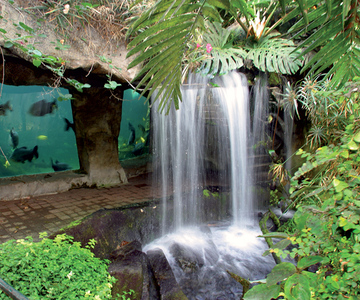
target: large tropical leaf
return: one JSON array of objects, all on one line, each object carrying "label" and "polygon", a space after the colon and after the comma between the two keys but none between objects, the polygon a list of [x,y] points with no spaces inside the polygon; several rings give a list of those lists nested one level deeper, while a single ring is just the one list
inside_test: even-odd
[{"label": "large tropical leaf", "polygon": [[257,43],[251,44],[248,48],[248,53],[247,58],[253,61],[255,67],[263,71],[274,72],[285,74],[293,74],[297,72],[302,65],[302,60],[298,59],[298,54],[295,50],[296,48],[292,41],[283,39],[277,37],[271,38],[271,36],[266,36]]},{"label": "large tropical leaf", "polygon": [[205,74],[210,74],[215,75],[217,74],[222,75],[227,73],[232,70],[237,69],[243,66],[243,61],[247,54],[243,49],[234,48],[229,38],[231,31],[222,27],[221,23],[214,22],[206,24],[208,29],[203,38],[204,43],[210,43],[212,47],[211,53],[203,61],[200,68],[200,71]]},{"label": "large tropical leaf", "polygon": [[161,96],[160,108],[163,109],[167,106],[168,110],[172,103],[178,108],[179,101],[182,101],[180,89],[182,74],[182,63],[187,50],[189,40],[192,38],[196,30],[204,27],[204,22],[205,16],[200,13],[204,11],[209,18],[220,21],[221,19],[219,14],[215,7],[229,9],[229,0],[204,0],[200,1],[192,0],[159,0],[152,8],[142,14],[132,25],[128,33],[128,37],[135,36],[128,46],[130,49],[127,58],[137,54],[137,56],[129,65],[130,68],[140,65],[141,69],[134,80],[140,80],[138,87],[142,87],[142,96],[146,93],[148,98],[156,91],[155,100]]}]

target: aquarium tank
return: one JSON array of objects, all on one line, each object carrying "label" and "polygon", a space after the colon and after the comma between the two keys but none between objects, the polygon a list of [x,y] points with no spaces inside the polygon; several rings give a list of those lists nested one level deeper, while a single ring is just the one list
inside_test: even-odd
[{"label": "aquarium tank", "polygon": [[16,86],[2,85],[0,104],[0,177],[4,177],[54,172],[79,169],[79,164],[75,134],[73,130],[73,124],[71,104],[69,100],[71,96],[67,90],[62,88],[54,88],[43,86]]},{"label": "aquarium tank", "polygon": [[150,109],[147,101],[145,97],[140,97],[140,94],[131,89],[124,90],[122,109],[122,115],[120,131],[118,140],[119,158],[120,161],[128,160],[144,156],[149,154],[149,146],[150,138],[149,140],[150,120]]}]

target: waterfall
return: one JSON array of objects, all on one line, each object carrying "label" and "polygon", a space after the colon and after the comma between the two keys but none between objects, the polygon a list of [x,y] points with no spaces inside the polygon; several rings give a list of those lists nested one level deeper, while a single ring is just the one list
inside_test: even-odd
[{"label": "waterfall", "polygon": [[[252,89],[251,101],[252,105],[251,112],[252,110],[251,130],[252,134],[251,145],[254,176],[254,182],[257,187],[268,187],[268,174],[271,161],[269,154],[269,149],[271,149],[271,137],[269,131],[269,96],[267,75],[265,73],[261,73],[255,80],[255,83]],[[262,207],[268,202],[268,198],[264,194],[260,195],[255,194],[254,197],[257,201],[254,205]],[[256,191],[261,191],[261,189],[256,189]]]},{"label": "waterfall", "polygon": [[[238,226],[244,226],[254,220],[255,210],[254,201],[252,195],[252,165],[249,159],[250,133],[249,118],[249,95],[246,77],[236,72],[232,72],[226,75],[210,79],[197,74],[190,74],[187,85],[182,86],[182,94],[183,100],[178,111],[171,107],[168,115],[158,113],[158,101],[153,104],[152,112],[153,130],[154,134],[153,141],[154,163],[155,167],[154,176],[156,183],[162,185],[164,202],[163,209],[163,225],[169,224],[169,220],[173,220],[175,229],[179,229],[186,225],[198,225],[204,220],[203,209],[206,204],[201,203],[199,195],[206,184],[205,180],[208,148],[211,143],[218,143],[210,152],[214,149],[219,152],[214,155],[219,161],[211,163],[220,166],[229,165],[229,183],[222,183],[230,185],[232,204],[232,223]],[[167,198],[168,194],[173,194],[174,215],[168,215],[168,207]],[[211,131],[218,136],[205,136],[207,123],[218,128]],[[209,113],[209,106],[213,113]]]},{"label": "waterfall", "polygon": [[[220,105],[228,124],[229,137],[230,141],[230,162],[232,211],[233,215],[233,223],[238,226],[242,227],[253,223],[254,217],[254,204],[252,194],[252,166],[249,157],[249,132],[250,134],[249,119],[250,114],[249,107],[249,97],[247,81],[245,76],[234,72],[226,76],[216,78],[215,83],[221,87],[213,89],[214,98]],[[226,149],[220,149],[221,153],[226,152]]]},{"label": "waterfall", "polygon": [[[152,106],[154,184],[162,185],[163,199],[163,235],[143,248],[144,252],[154,249],[161,249],[166,257],[181,288],[189,299],[240,299],[242,292],[242,286],[230,277],[227,270],[250,280],[262,279],[269,273],[274,262],[270,255],[263,258],[262,254],[268,247],[264,240],[256,237],[262,233],[258,226],[254,226],[257,221],[256,206],[253,194],[253,163],[257,161],[253,148],[263,153],[267,147],[254,147],[263,144],[266,139],[265,129],[268,110],[266,103],[268,99],[266,77],[260,78],[254,89],[253,98],[255,109],[253,118],[254,124],[250,126],[249,90],[245,75],[235,72],[211,79],[192,73],[187,83],[182,88],[182,100],[179,111],[171,108],[168,115],[159,113],[157,101]],[[231,220],[215,218],[223,215],[215,215],[210,207],[220,211],[223,207],[218,205],[224,200],[216,197],[212,201],[202,195],[203,189],[218,183],[230,190],[231,201],[225,201],[227,205],[231,202],[230,212]]]}]

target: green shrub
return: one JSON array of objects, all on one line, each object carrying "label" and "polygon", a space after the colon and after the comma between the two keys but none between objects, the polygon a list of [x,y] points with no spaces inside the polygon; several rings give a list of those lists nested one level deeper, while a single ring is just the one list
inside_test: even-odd
[{"label": "green shrub", "polygon": [[[40,299],[111,299],[111,288],[116,279],[108,274],[108,267],[109,261],[96,258],[89,248],[93,248],[96,240],[90,240],[86,248],[81,248],[80,242],[73,242],[73,237],[64,234],[56,235],[55,239],[44,238],[39,242],[33,242],[32,238],[28,238],[15,241],[13,240],[0,244],[0,277],[23,294],[33,300]],[[9,299],[4,292],[0,291],[0,299]]]}]

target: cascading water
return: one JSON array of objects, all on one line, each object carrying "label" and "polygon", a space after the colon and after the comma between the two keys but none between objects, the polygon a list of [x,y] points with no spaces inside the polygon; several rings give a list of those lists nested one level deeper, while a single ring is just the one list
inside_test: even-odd
[{"label": "cascading water", "polygon": [[[183,101],[179,110],[170,109],[169,115],[158,114],[156,102],[152,110],[154,141],[153,147],[155,172],[154,177],[157,184],[161,184],[163,189],[163,237],[144,247],[143,252],[156,248],[162,248],[181,287],[189,299],[238,299],[241,295],[242,287],[226,271],[230,271],[252,280],[264,278],[274,264],[270,257],[261,257],[267,246],[261,239],[255,237],[262,233],[253,226],[257,220],[256,207],[252,192],[253,187],[252,144],[255,140],[250,137],[250,121],[249,90],[245,76],[236,72],[212,79],[192,74],[187,85],[182,88]],[[230,187],[231,203],[231,219],[210,221],[205,214],[209,207],[216,204],[210,204],[202,195],[203,188],[207,186],[206,175],[209,164],[219,169],[220,178],[221,184]],[[173,193],[172,202],[167,198]]]},{"label": "cascading water", "polygon": [[[203,77],[202,81],[198,81],[196,89],[183,88],[182,92],[184,100],[181,104],[181,109],[177,110],[172,107],[167,115],[159,114],[157,103],[155,103],[152,114],[154,133],[154,161],[158,166],[157,171],[154,176],[156,182],[161,184],[164,202],[163,209],[163,231],[165,234],[169,219],[173,219],[173,224],[176,231],[186,225],[194,225],[199,224],[200,212],[198,208],[198,191],[204,175],[202,159],[203,154],[204,124],[202,116],[203,112],[202,106],[204,101],[197,101],[204,98],[206,84]],[[174,210],[173,216],[168,216],[167,195],[173,194]]]},{"label": "cascading water", "polygon": [[[189,225],[201,224],[204,220],[201,210],[202,206],[199,202],[199,190],[202,186],[206,186],[204,157],[207,150],[208,139],[213,139],[221,144],[216,155],[221,161],[217,164],[229,164],[230,186],[232,202],[232,220],[235,225],[244,226],[254,221],[255,207],[251,189],[252,183],[252,166],[249,160],[249,96],[247,82],[245,76],[234,72],[229,75],[216,78],[212,81],[219,87],[214,88],[209,85],[209,79],[199,75],[192,75],[189,81],[189,85],[182,88],[183,101],[179,110],[171,109],[169,115],[159,114],[155,103],[152,116],[154,129],[154,162],[159,165],[158,170],[154,177],[157,182],[161,181],[165,201],[164,210],[164,223],[168,224],[166,197],[170,193],[169,189],[174,189],[174,218],[175,229],[180,229],[184,224]],[[209,120],[205,106],[216,106],[219,110],[216,122],[220,119],[225,120],[225,125],[217,126],[217,136],[204,137],[206,120]]]},{"label": "cascading water", "polygon": [[247,81],[245,76],[233,72],[230,76],[216,77],[215,82],[219,87],[212,90],[214,97],[219,104],[224,113],[224,117],[228,122],[228,127],[230,143],[231,191],[233,223],[238,226],[243,227],[248,224],[253,224],[255,217],[255,204],[252,195],[252,174],[253,166],[249,158],[250,145],[249,142],[249,135],[250,131],[249,124],[249,97]]}]

